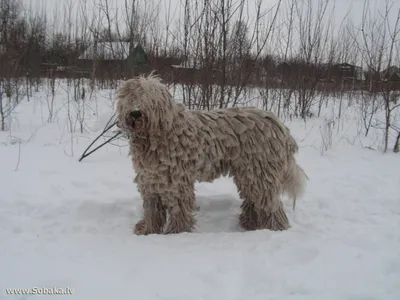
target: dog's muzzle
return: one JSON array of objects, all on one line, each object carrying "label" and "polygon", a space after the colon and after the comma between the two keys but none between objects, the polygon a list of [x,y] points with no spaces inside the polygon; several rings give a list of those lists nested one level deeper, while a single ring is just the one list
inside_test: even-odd
[{"label": "dog's muzzle", "polygon": [[135,126],[136,121],[142,117],[142,113],[138,110],[135,110],[126,115],[125,118],[124,122],[118,121],[116,122],[117,127],[121,129],[127,126],[129,128],[133,129]]},{"label": "dog's muzzle", "polygon": [[141,117],[142,113],[141,115],[141,111],[137,110],[133,111],[130,113],[131,118],[134,120],[135,120]]},{"label": "dog's muzzle", "polygon": [[127,124],[130,124],[133,129],[135,126],[136,121],[142,117],[142,115],[141,111],[137,110],[135,110],[130,113],[128,117]]}]

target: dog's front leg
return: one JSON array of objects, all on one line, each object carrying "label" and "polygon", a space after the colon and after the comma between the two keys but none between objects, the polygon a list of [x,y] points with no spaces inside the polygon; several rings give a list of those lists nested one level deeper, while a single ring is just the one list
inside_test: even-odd
[{"label": "dog's front leg", "polygon": [[166,228],[165,233],[169,234],[187,232],[192,232],[196,224],[196,221],[193,215],[193,211],[197,210],[195,203],[194,184],[188,183],[181,183],[176,185],[175,185],[173,189],[169,189],[169,191],[161,195],[162,201],[167,208],[169,215],[169,221]]},{"label": "dog's front leg", "polygon": [[151,192],[151,188],[141,185],[139,188],[143,201],[143,218],[135,225],[134,229],[134,233],[138,235],[158,234],[162,234],[164,226],[166,222],[166,209],[163,205],[159,194]]}]

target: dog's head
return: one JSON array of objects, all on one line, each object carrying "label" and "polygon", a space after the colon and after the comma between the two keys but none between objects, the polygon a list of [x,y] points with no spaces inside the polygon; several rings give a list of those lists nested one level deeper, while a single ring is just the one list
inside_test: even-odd
[{"label": "dog's head", "polygon": [[160,80],[160,79],[152,74],[146,77],[140,76],[126,81],[117,89],[117,126],[123,131],[129,133],[136,133],[159,134],[163,131],[167,130],[171,128],[174,116],[176,114],[175,110],[176,106],[166,86]]}]

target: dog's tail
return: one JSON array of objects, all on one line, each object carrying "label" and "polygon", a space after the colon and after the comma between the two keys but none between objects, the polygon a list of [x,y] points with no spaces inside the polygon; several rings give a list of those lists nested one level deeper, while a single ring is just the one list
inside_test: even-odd
[{"label": "dog's tail", "polygon": [[284,185],[284,192],[287,196],[293,200],[293,209],[295,209],[296,201],[297,199],[302,197],[304,193],[307,181],[308,181],[308,177],[304,171],[297,163],[293,156],[290,160],[288,171],[285,178]]}]

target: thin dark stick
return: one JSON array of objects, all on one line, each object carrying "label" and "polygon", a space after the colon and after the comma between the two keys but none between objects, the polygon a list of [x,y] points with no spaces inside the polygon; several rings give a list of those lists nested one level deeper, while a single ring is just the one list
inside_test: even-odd
[{"label": "thin dark stick", "polygon": [[123,133],[120,131],[113,136],[107,140],[103,143],[98,146],[91,151],[87,153],[86,153],[98,138],[100,138],[103,134],[103,133],[97,137],[95,141],[93,142],[91,144],[85,151],[80,158],[79,161],[80,162],[85,158],[100,148],[106,144],[110,142],[119,136],[119,135]]},{"label": "thin dark stick", "polygon": [[[80,161],[87,156],[86,153],[96,142],[100,137],[101,137],[115,125],[116,125],[116,121],[111,124],[110,123],[110,122],[114,115],[113,115],[107,123],[105,128],[103,130],[101,134],[94,139],[90,145],[86,148],[81,157],[79,160]],[[97,147],[96,149],[98,149]],[[91,151],[90,153],[92,153]]]},{"label": "thin dark stick", "polygon": [[83,154],[83,156],[97,140],[101,137],[108,131],[117,123],[115,121],[114,123],[105,128],[100,135],[96,137],[97,138],[93,140],[91,144],[87,147]]}]

